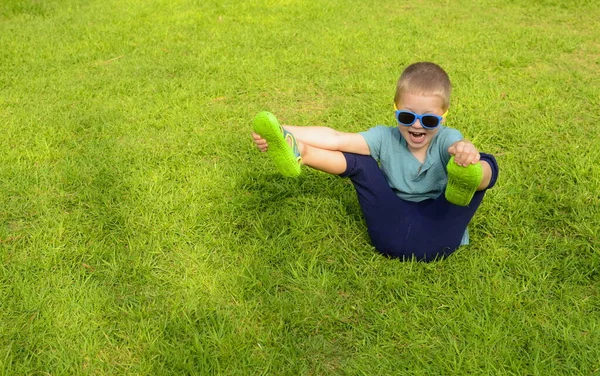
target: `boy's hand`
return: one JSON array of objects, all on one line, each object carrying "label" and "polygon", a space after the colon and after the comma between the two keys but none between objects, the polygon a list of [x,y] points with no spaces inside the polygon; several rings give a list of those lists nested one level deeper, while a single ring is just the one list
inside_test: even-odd
[{"label": "boy's hand", "polygon": [[470,142],[465,140],[461,140],[451,145],[448,149],[449,154],[454,156],[455,163],[464,167],[466,167],[471,164],[475,164],[479,162],[480,158],[480,154],[474,145]]},{"label": "boy's hand", "polygon": [[253,132],[252,135],[253,140],[257,147],[261,152],[266,152],[268,147],[267,141],[264,139],[259,135]]}]

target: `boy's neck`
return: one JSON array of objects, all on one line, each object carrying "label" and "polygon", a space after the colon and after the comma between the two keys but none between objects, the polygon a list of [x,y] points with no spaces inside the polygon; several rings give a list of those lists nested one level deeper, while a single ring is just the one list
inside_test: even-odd
[{"label": "boy's neck", "polygon": [[429,145],[428,144],[427,148],[424,148],[416,150],[411,150],[409,147],[409,150],[411,153],[416,159],[422,163],[424,163],[425,159],[426,159],[427,151],[429,147]]}]

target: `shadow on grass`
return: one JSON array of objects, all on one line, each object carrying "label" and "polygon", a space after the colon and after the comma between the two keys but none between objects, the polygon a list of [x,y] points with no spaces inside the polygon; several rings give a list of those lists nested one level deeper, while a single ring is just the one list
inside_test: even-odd
[{"label": "shadow on grass", "polygon": [[364,223],[364,219],[353,187],[349,180],[332,176],[312,170],[305,170],[299,178],[287,178],[277,174],[268,174],[246,171],[239,176],[237,186],[243,193],[244,198],[242,204],[246,210],[261,213],[272,213],[287,206],[304,211],[314,211],[315,220],[320,216],[327,215],[327,212],[319,212],[324,203],[329,203],[332,209],[343,209],[343,211],[335,213],[349,217],[354,222]]},{"label": "shadow on grass", "polygon": [[300,177],[292,179],[273,174],[267,174],[248,169],[240,172],[236,182],[236,198],[232,203],[231,210],[235,211],[236,219],[236,231],[239,238],[249,242],[259,242],[260,248],[287,249],[293,250],[304,249],[327,249],[334,252],[359,252],[369,247],[370,242],[353,186],[348,180],[311,170],[305,169]]}]

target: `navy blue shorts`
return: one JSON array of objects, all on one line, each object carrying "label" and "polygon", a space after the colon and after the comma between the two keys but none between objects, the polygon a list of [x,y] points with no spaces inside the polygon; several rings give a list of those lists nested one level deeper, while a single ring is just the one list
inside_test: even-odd
[{"label": "navy blue shorts", "polygon": [[[379,252],[387,256],[397,258],[414,258],[418,260],[429,261],[446,257],[456,250],[460,245],[464,232],[479,206],[485,194],[485,190],[476,192],[470,204],[465,207],[455,205],[448,202],[443,194],[436,199],[430,199],[419,202],[406,201],[398,197],[390,187],[376,161],[370,156],[347,153],[343,153],[347,162],[347,169],[341,176],[351,180],[356,190],[372,244]],[[488,189],[495,184],[498,173],[498,167],[495,159],[492,155],[481,153],[481,159],[489,163],[492,168],[492,180]]]}]

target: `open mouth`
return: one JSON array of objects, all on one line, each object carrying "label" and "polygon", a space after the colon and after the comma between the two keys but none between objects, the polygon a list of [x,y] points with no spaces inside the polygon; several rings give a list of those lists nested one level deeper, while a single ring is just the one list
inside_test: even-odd
[{"label": "open mouth", "polygon": [[426,133],[422,132],[418,132],[408,131],[409,135],[412,141],[418,143],[423,142],[425,139]]}]

